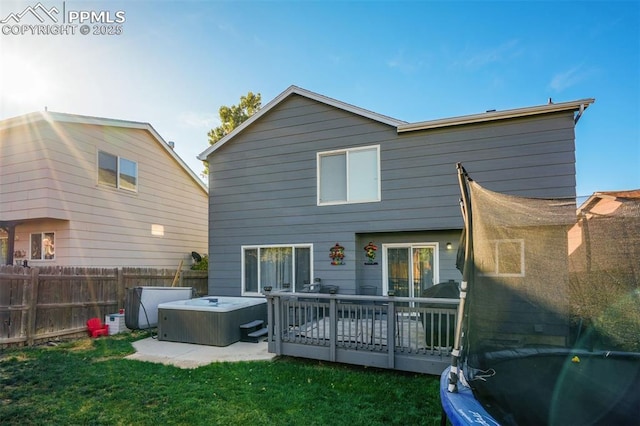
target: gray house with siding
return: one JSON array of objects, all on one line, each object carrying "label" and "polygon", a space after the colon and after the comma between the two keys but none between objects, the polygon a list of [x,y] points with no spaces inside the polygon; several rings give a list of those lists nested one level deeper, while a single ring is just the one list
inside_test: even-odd
[{"label": "gray house with siding", "polygon": [[209,294],[225,296],[257,296],[267,287],[300,291],[314,281],[345,294],[387,294],[392,289],[397,296],[419,296],[436,283],[461,279],[454,263],[462,226],[455,164],[459,162],[487,189],[523,196],[542,197],[575,197],[575,124],[594,99],[587,99],[413,123],[402,122],[292,85],[239,127],[198,156],[209,163]]}]

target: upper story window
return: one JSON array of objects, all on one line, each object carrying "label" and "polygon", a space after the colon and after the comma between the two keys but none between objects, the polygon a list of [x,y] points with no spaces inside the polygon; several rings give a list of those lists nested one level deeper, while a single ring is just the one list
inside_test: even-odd
[{"label": "upper story window", "polygon": [[133,191],[137,191],[137,163],[133,161],[107,153],[103,151],[98,151],[98,183],[107,186]]},{"label": "upper story window", "polygon": [[55,259],[55,232],[47,232],[45,233],[34,233],[30,235],[30,243],[31,245],[30,260],[51,260]]},{"label": "upper story window", "polygon": [[352,203],[375,202],[381,200],[380,181],[380,175],[379,146],[370,146],[317,153],[318,193],[318,205],[327,205]]}]

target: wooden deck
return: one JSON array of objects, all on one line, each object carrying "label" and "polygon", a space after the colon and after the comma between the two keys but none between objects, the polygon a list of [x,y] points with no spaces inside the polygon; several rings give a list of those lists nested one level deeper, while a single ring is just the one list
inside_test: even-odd
[{"label": "wooden deck", "polygon": [[451,363],[450,356],[453,343],[458,299],[411,298],[294,293],[279,292],[267,294],[268,306],[269,351],[279,355],[285,355],[416,372],[438,375]]}]

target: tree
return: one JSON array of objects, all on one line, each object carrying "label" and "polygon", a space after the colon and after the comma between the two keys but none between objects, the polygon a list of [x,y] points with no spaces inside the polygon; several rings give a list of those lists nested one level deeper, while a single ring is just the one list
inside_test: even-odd
[{"label": "tree", "polygon": [[[221,125],[208,131],[208,139],[211,146],[230,133],[250,117],[260,110],[261,106],[261,93],[248,92],[246,96],[241,96],[239,104],[230,106],[221,106],[219,109],[219,116]],[[204,161],[205,169],[203,174],[208,175],[208,162]]]}]

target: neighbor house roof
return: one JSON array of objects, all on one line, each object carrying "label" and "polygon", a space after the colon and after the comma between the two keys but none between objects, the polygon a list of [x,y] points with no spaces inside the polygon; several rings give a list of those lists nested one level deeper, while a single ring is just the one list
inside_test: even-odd
[{"label": "neighbor house roof", "polygon": [[206,192],[208,192],[207,187],[189,167],[177,154],[174,150],[149,123],[89,116],[55,112],[45,112],[35,112],[7,119],[0,121],[0,131],[14,127],[28,125],[39,121],[72,123],[115,127],[145,130],[157,141],[158,145],[168,153],[189,175],[196,183],[200,187]]},{"label": "neighbor house roof", "polygon": [[594,193],[595,196],[600,196],[605,197],[607,196],[616,198],[635,199],[640,199],[640,189],[636,189],[632,190],[612,191],[599,191]]},{"label": "neighbor house roof", "polygon": [[[599,213],[610,213],[618,207],[623,202],[631,202],[636,204],[640,202],[640,189],[634,189],[632,190],[608,191],[598,191],[593,193],[578,209],[578,213],[591,211],[598,205],[604,205],[606,202],[608,207]],[[607,208],[612,209],[608,212]]]},{"label": "neighbor house roof", "polygon": [[571,111],[577,112],[575,119],[576,123],[583,111],[596,100],[592,98],[588,98],[574,101],[558,103],[549,103],[544,105],[499,111],[492,110],[484,113],[410,123],[379,114],[294,86],[290,86],[256,113],[227,135],[198,155],[198,159],[205,161],[209,155],[221,147],[269,111],[292,95],[299,95],[385,124],[396,127],[398,133],[478,123],[552,113]]}]

